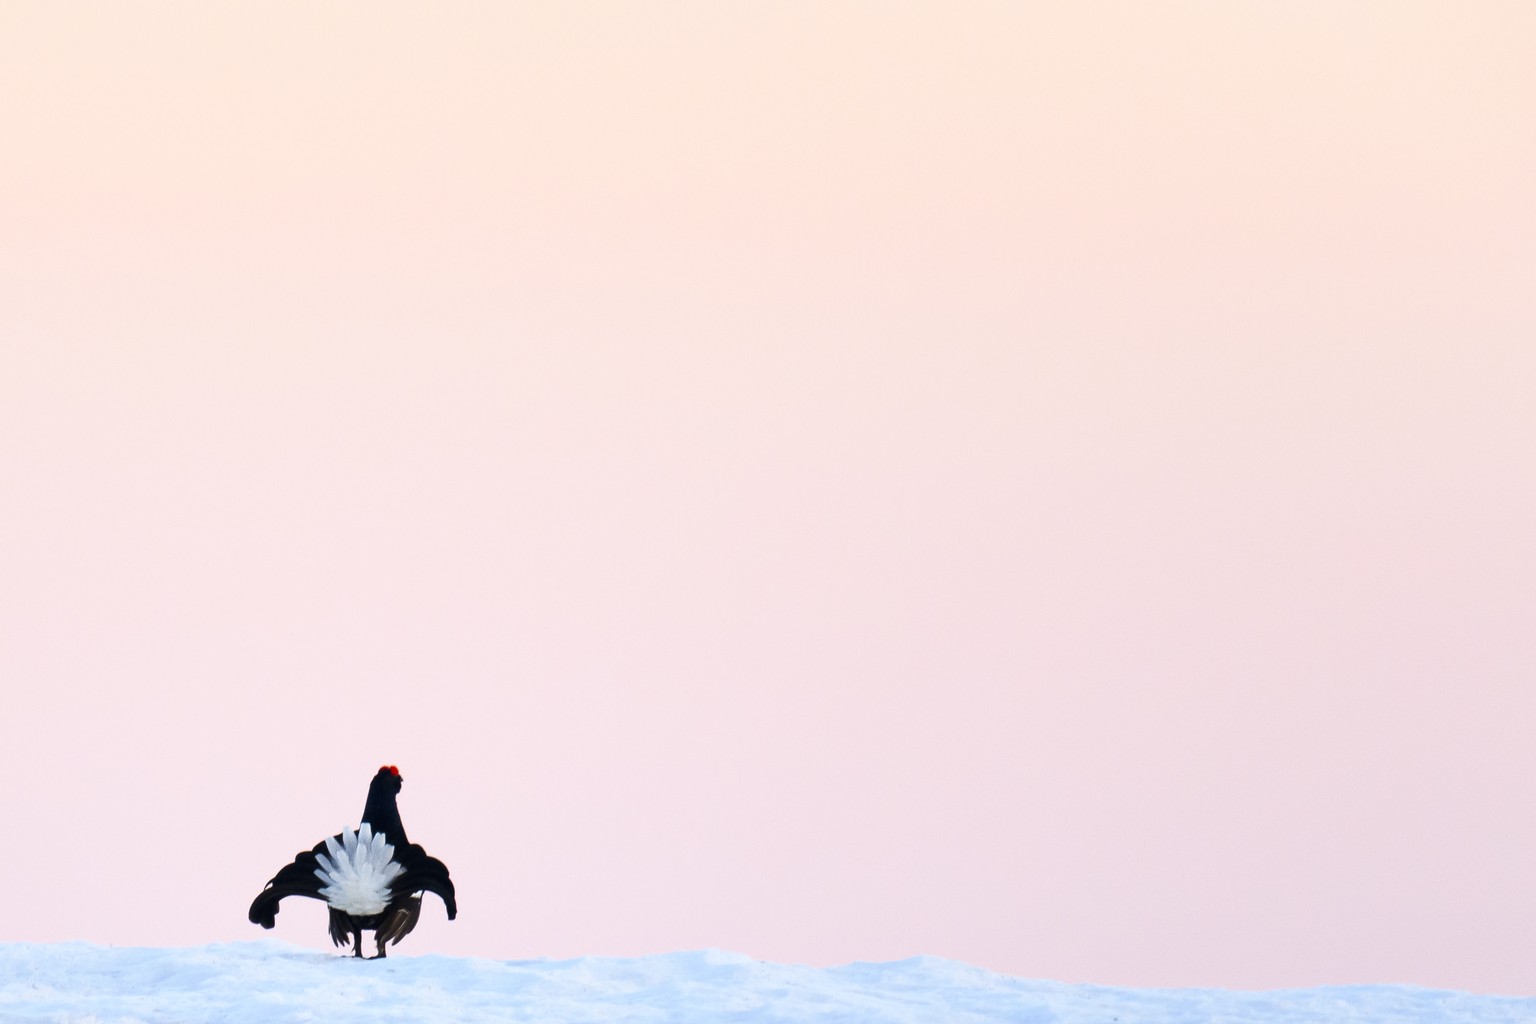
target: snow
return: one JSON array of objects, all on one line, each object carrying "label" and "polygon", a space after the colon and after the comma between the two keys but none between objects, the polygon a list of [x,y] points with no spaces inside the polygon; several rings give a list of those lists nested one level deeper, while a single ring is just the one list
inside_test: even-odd
[{"label": "snow", "polygon": [[195,1021],[246,1024],[284,1022],[439,1024],[524,1022],[672,1024],[686,1022],[844,1022],[862,1024],[1117,1024],[1250,1024],[1430,1024],[1530,1024],[1536,1020],[1536,998],[1489,996],[1396,986],[1368,986],[1261,992],[1125,989],[1024,980],[933,957],[823,969],[761,962],[740,954],[713,951],[621,958],[509,961],[424,955],[362,961],[268,940],[182,948],[123,948],[84,944],[0,944],[0,1020],[8,1024],[142,1024]]}]

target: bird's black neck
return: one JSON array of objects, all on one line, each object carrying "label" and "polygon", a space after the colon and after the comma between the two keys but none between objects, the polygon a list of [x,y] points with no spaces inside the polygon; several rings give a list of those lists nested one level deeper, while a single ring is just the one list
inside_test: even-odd
[{"label": "bird's black neck", "polygon": [[409,844],[398,810],[396,794],[383,786],[374,785],[370,789],[361,820],[369,824],[375,834],[383,834],[389,842],[398,848]]}]

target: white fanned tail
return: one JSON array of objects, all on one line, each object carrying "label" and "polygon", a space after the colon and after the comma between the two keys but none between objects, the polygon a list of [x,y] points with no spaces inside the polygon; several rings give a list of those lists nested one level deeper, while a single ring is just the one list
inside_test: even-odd
[{"label": "white fanned tail", "polygon": [[325,843],[329,854],[316,855],[320,866],[315,873],[324,884],[320,891],[330,906],[354,916],[367,916],[382,912],[389,900],[391,884],[405,869],[393,860],[394,847],[386,842],[383,834],[375,834],[365,821],[357,831],[342,831],[340,844],[333,838],[326,838]]}]

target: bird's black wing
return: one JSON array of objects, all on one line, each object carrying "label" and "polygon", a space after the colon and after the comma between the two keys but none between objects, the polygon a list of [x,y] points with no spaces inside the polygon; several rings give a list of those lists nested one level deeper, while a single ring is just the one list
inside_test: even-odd
[{"label": "bird's black wing", "polygon": [[252,902],[248,914],[249,920],[267,929],[274,928],[280,901],[289,896],[302,896],[322,900],[326,900],[320,891],[323,884],[316,872],[318,868],[317,854],[325,852],[326,848],[323,840],[311,850],[299,853],[292,862],[281,869]]},{"label": "bird's black wing", "polygon": [[375,930],[376,940],[381,950],[387,944],[396,944],[414,929],[419,918],[421,907],[420,895],[396,896],[382,914],[380,921]]},{"label": "bird's black wing", "polygon": [[333,907],[328,907],[328,932],[335,946],[343,947],[353,940],[354,919],[349,915]]},{"label": "bird's black wing", "polygon": [[391,891],[394,896],[426,892],[433,892],[444,902],[449,921],[455,919],[457,912],[455,890],[447,868],[442,862],[426,854],[421,845],[411,844],[395,851],[395,859],[406,870],[392,882]]}]

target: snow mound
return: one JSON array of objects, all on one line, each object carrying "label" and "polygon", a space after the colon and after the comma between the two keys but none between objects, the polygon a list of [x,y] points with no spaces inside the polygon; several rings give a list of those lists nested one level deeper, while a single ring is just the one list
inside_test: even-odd
[{"label": "snow mound", "polygon": [[390,1022],[394,1024],[467,1024],[521,1022],[644,1024],[839,1022],[863,1024],[1114,1024],[1261,1024],[1529,1024],[1536,1019],[1536,998],[1485,996],[1393,986],[1353,987],[1267,992],[1120,989],[1022,980],[934,957],[822,969],[760,962],[738,954],[710,951],[628,958],[589,957],[572,960],[501,961],[437,956],[394,957],[371,963],[265,940],[184,948],[119,948],[84,944],[0,944],[0,1020],[10,1024],[154,1024],[195,1021],[247,1024]]}]

